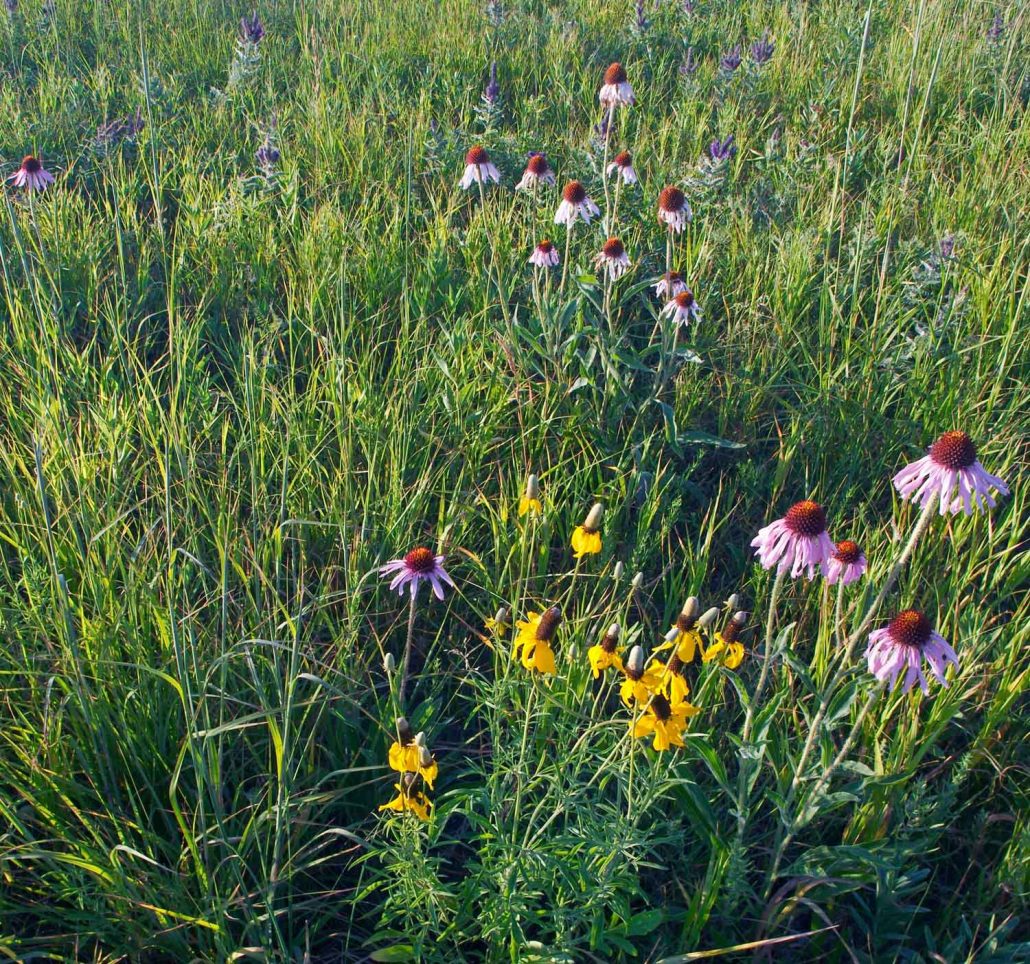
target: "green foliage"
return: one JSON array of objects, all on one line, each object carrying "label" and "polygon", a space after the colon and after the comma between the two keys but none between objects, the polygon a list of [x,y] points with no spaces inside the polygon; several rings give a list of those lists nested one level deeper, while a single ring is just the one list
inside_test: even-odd
[{"label": "green foliage", "polygon": [[[875,3],[647,3],[645,28],[629,3],[304,2],[261,9],[265,38],[240,41],[237,9],[197,2],[29,5],[0,14],[0,155],[6,177],[27,153],[39,154],[58,183],[31,200],[7,183],[0,218],[0,815],[0,953],[15,960],[688,960],[691,952],[756,946],[799,960],[1024,961],[1028,889],[1026,447],[1028,216],[1027,25],[1016,4],[1001,10],[1005,32],[987,37],[994,10],[965,0]],[[860,655],[842,668],[840,624],[858,624],[918,514],[894,498],[889,477],[952,427],[971,433],[985,465],[1013,488],[993,513],[935,519],[882,609],[920,605],[960,652],[961,670],[928,698],[885,692],[865,711],[872,683]],[[753,611],[739,669],[701,662],[687,669],[695,715],[681,749],[662,754],[631,738],[612,670],[594,682],[585,654],[616,621],[624,644],[654,649],[690,594],[714,606],[733,592]],[[610,288],[592,263],[605,237],[596,223],[572,231],[567,278],[533,276],[525,258],[546,235],[566,254],[555,189],[513,193],[528,151],[545,150],[560,179],[580,177],[600,205],[606,196],[596,88],[613,59],[627,66],[639,103],[616,115],[611,149],[630,148],[642,183],[619,188],[618,230],[634,267]],[[386,761],[399,694],[383,658],[404,651],[408,607],[379,580],[377,566],[419,544],[440,547],[458,587],[444,602],[419,595],[407,716],[428,737],[441,768],[429,823],[376,809],[394,793]],[[828,505],[832,533],[862,542],[871,576],[837,598],[820,581],[785,585],[766,641],[772,583],[748,547],[757,529],[806,496]],[[705,312],[683,335],[662,320],[652,286],[667,268],[654,199],[670,183],[688,188],[696,214],[673,254]],[[555,679],[532,678],[482,623],[505,604],[516,617],[562,604]],[[484,196],[457,188],[466,149],[482,140],[503,174]],[[568,538],[595,500],[604,501],[603,552],[573,563]],[[527,473],[540,475],[546,512],[538,520],[516,514]],[[760,69],[746,55],[767,26],[777,48]],[[733,133],[737,154],[713,165],[707,144]],[[746,62],[730,75],[718,59],[739,42]],[[501,95],[482,100],[492,61]],[[769,683],[754,697],[769,644]],[[700,66],[680,71],[687,46]]]}]

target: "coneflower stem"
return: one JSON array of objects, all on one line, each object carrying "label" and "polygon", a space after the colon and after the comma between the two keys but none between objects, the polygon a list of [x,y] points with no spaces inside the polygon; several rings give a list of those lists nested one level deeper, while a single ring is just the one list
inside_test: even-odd
[{"label": "coneflower stem", "polygon": [[403,711],[410,668],[410,660],[412,651],[416,612],[417,594],[412,592],[410,599],[407,636],[403,656],[401,678],[398,693],[398,704]]},{"label": "coneflower stem", "polygon": [[[667,283],[672,271],[673,255],[673,233],[671,228],[667,229],[666,250],[666,279]],[[671,290],[667,290],[667,296],[671,294]]]},{"label": "coneflower stem", "polygon": [[565,249],[559,293],[559,300],[563,299],[568,270],[570,254],[571,240],[574,218],[566,223],[566,238]]},{"label": "coneflower stem", "polygon": [[[615,228],[617,221],[617,213],[619,204],[622,181],[621,175],[617,172],[616,175],[616,182],[612,215],[612,233],[615,233]],[[605,177],[607,177],[607,173],[605,173]]]},{"label": "coneflower stem", "polygon": [[749,738],[754,715],[754,709],[765,687],[771,665],[771,661],[777,602],[786,574],[786,568],[779,568],[776,575],[771,592],[766,627],[765,650],[763,656],[762,666],[757,685],[746,712],[744,727],[742,733],[742,740],[745,744]]},{"label": "coneflower stem", "polygon": [[607,121],[604,126],[604,156],[601,170],[605,194],[605,227],[608,235],[613,234],[613,220],[608,183],[607,170],[615,108],[614,102],[608,109]]}]

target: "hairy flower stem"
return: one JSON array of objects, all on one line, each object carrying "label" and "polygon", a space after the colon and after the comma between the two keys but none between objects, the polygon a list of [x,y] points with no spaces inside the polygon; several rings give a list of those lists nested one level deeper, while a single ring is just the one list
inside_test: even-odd
[{"label": "hairy flower stem", "polygon": [[398,692],[398,704],[403,711],[410,668],[410,661],[413,642],[416,613],[417,594],[412,593],[410,599],[407,636],[403,656],[401,677]]},{"label": "hairy flower stem", "polygon": [[613,220],[607,174],[607,170],[615,108],[615,103],[608,108],[607,119],[604,128],[604,152],[601,170],[605,196],[605,204],[604,221],[606,233],[610,236],[613,232]]},{"label": "hairy flower stem", "polygon": [[564,294],[569,265],[571,241],[574,219],[566,223],[566,239],[564,256],[562,268],[562,275],[559,290],[559,301],[563,298]]},{"label": "hairy flower stem", "polygon": [[765,897],[768,897],[778,873],[785,852],[794,839],[799,822],[806,817],[809,804],[817,799],[818,795],[842,763],[851,749],[869,712],[875,704],[885,688],[886,684],[881,682],[872,689],[866,702],[859,713],[843,745],[827,768],[822,772],[809,793],[808,801],[796,820],[792,818],[787,832],[777,847],[766,885]]}]

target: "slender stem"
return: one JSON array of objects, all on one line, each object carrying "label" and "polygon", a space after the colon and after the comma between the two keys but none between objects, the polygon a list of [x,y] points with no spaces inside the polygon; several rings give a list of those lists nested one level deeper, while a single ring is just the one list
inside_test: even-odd
[{"label": "slender stem", "polygon": [[786,568],[779,568],[776,575],[771,592],[766,627],[765,650],[763,656],[762,666],[757,685],[746,712],[744,727],[742,733],[742,741],[746,744],[749,738],[754,715],[754,710],[764,689],[770,671],[777,602],[786,574]]},{"label": "slender stem", "polygon": [[559,293],[559,301],[563,298],[568,271],[570,255],[571,239],[574,223],[574,219],[567,222],[566,227],[566,238],[565,249]]},{"label": "slender stem", "polygon": [[401,678],[398,693],[398,703],[403,713],[407,683],[409,678],[410,662],[413,642],[416,612],[417,596],[413,591],[410,600],[407,636],[403,656]]},{"label": "slender stem", "polygon": [[605,206],[604,221],[606,232],[610,235],[612,231],[613,221],[610,203],[610,198],[607,175],[607,170],[615,107],[614,102],[608,109],[607,122],[604,128],[604,156],[601,170],[605,196]]}]

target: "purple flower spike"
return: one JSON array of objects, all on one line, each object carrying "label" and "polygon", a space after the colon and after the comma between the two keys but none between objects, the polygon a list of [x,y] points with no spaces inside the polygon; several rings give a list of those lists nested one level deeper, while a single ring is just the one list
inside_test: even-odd
[{"label": "purple flower spike", "polygon": [[724,72],[732,74],[738,69],[742,61],[741,52],[741,45],[737,44],[731,51],[723,56],[720,61],[720,67]]},{"label": "purple flower spike", "polygon": [[709,153],[713,161],[719,162],[728,160],[736,155],[737,149],[734,142],[736,137],[732,133],[721,141],[718,138],[710,143],[709,148]]},{"label": "purple flower spike", "polygon": [[762,66],[767,63],[771,59],[775,49],[775,43],[769,40],[769,32],[767,28],[763,33],[761,38],[751,45],[750,51],[752,59],[757,66]]},{"label": "purple flower spike", "polygon": [[262,40],[265,35],[265,29],[256,11],[253,11],[249,17],[243,17],[240,22],[241,28],[241,39],[245,42],[256,45]]}]

